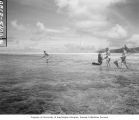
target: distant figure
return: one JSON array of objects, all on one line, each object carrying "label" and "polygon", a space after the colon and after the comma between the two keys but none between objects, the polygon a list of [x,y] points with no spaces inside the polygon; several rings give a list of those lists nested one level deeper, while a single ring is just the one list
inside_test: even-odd
[{"label": "distant figure", "polygon": [[41,57],[46,59],[46,63],[48,63],[49,58],[49,54],[47,53],[45,52],[47,51],[44,51],[44,55],[45,56]]},{"label": "distant figure", "polygon": [[123,64],[124,64],[128,70],[127,62],[126,64],[126,58],[128,51],[128,49],[126,45],[122,48],[122,56],[120,57],[121,59],[121,69]]},{"label": "distant figure", "polygon": [[106,48],[106,58],[105,56],[107,67],[110,67],[110,60],[111,60],[110,56],[111,54],[109,48]]},{"label": "distant figure", "polygon": [[96,65],[101,65],[103,61],[103,58],[101,52],[99,52],[98,57],[98,63],[94,62],[91,64]]},{"label": "distant figure", "polygon": [[[130,50],[125,44],[124,47],[122,49],[122,56],[120,57],[121,65],[121,69],[123,64],[124,64],[128,70],[128,67],[126,63],[126,57],[128,52],[130,52]],[[118,69],[119,67],[120,69],[118,62],[120,60],[115,60],[114,63]]]},{"label": "distant figure", "polygon": [[101,65],[103,61],[103,58],[101,52],[99,52],[98,57],[98,63]]}]

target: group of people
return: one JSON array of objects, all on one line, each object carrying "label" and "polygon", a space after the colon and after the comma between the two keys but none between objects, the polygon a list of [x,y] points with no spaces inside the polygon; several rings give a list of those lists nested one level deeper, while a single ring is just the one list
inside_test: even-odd
[{"label": "group of people", "polygon": [[[97,63],[95,62],[91,63],[94,65],[102,65],[104,59],[105,61],[106,59],[106,66],[109,67],[110,67],[111,57],[111,53],[109,48],[106,48],[105,51],[105,56],[104,58],[101,51],[99,51],[98,56],[98,62]],[[117,66],[115,67],[120,68],[119,64],[119,60],[121,64],[121,69],[123,65],[128,69],[127,62],[126,63],[126,58],[128,54],[129,50],[127,46],[125,44],[123,48],[122,46],[122,53],[121,57],[117,60],[116,59],[113,63]],[[46,63],[48,63],[49,58],[49,54],[45,51],[44,50],[44,55],[45,56],[41,57],[46,59]]]},{"label": "group of people", "polygon": [[[91,63],[94,65],[102,65],[104,59],[105,61],[106,59],[106,63],[107,67],[110,67],[111,57],[110,49],[108,48],[106,48],[105,53],[105,57],[103,58],[101,50],[98,55],[98,63]],[[114,61],[114,65],[115,64],[117,68],[120,68],[119,63],[119,59],[121,63],[121,69],[123,65],[128,69],[127,62],[126,63],[126,58],[128,54],[129,49],[128,49],[126,45],[125,44],[123,48],[122,46],[122,53],[121,57],[117,60]]]}]

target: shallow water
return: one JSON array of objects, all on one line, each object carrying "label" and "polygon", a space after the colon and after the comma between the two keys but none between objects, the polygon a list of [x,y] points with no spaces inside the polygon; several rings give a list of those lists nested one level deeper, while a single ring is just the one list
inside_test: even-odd
[{"label": "shallow water", "polygon": [[106,66],[104,61],[102,67],[96,66],[91,65],[91,63],[97,61],[97,54],[63,54],[59,55],[53,54],[50,57],[48,65],[43,58],[42,60],[40,55],[0,55],[0,91],[1,95],[0,106],[0,113],[3,114],[67,114],[138,114],[139,112],[139,66],[139,54],[134,54],[127,57],[128,65],[130,69],[129,70],[123,69],[125,70],[118,69],[114,66],[113,61],[119,58],[120,54],[112,54],[111,68],[109,70]]}]

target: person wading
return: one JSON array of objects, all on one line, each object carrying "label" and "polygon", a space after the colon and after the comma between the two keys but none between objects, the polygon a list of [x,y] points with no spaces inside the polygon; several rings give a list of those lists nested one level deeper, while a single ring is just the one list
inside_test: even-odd
[{"label": "person wading", "polygon": [[49,58],[49,54],[45,51],[44,50],[44,55],[45,56],[41,57],[46,59],[46,63],[48,63]]},{"label": "person wading", "polygon": [[106,63],[107,67],[110,67],[110,63],[111,59],[110,56],[111,54],[109,48],[106,48],[106,55],[105,60],[106,58]]},{"label": "person wading", "polygon": [[126,57],[128,53],[128,48],[127,50],[126,44],[122,49],[122,56],[120,57],[121,59],[121,67],[122,69],[122,65],[126,65],[125,66],[128,70],[127,62],[126,61]]}]

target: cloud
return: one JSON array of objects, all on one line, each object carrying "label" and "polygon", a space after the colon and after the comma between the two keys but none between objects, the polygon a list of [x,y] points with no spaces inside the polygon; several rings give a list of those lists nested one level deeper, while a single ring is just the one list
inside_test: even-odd
[{"label": "cloud", "polygon": [[133,46],[136,47],[134,46],[138,47],[139,45],[139,34],[133,34],[131,38],[127,39],[126,43],[130,46],[133,47]]},{"label": "cloud", "polygon": [[85,53],[86,52],[94,52],[96,50],[94,46],[92,45],[88,46],[90,45],[86,46],[83,46],[74,44],[66,44],[65,47],[67,52],[71,52],[72,49],[72,52],[80,53],[81,52]]},{"label": "cloud", "polygon": [[17,20],[13,20],[11,23],[11,24],[15,29],[20,30],[26,30],[26,27],[24,25],[20,24],[18,24]]},{"label": "cloud", "polygon": [[120,21],[123,23],[123,24],[125,23],[129,23],[127,24],[131,27],[133,27],[133,29],[134,33],[137,29],[139,33],[138,26],[139,28],[139,20],[138,22],[139,16],[139,6],[138,8],[139,4],[139,0],[125,0],[125,2],[123,2],[119,4],[120,3],[115,4],[112,6],[111,7],[112,10],[115,11],[116,14],[122,18],[124,19]]},{"label": "cloud", "polygon": [[87,20],[83,20],[85,21],[80,21],[76,22],[76,27],[81,28],[88,28],[99,27],[103,27],[107,25],[107,22],[105,21],[97,21]]},{"label": "cloud", "polygon": [[93,27],[98,27],[98,26],[100,27],[101,25],[104,26],[107,24],[106,18],[104,14],[104,10],[106,10],[106,6],[107,6],[109,2],[110,4],[110,0],[96,0],[98,1],[94,0],[56,0],[56,2],[58,6],[60,11],[65,13],[69,15],[70,19],[71,17],[73,21],[74,20],[76,27],[85,28],[90,27],[88,28]]},{"label": "cloud", "polygon": [[45,27],[43,23],[39,22],[36,23],[36,24],[39,29],[43,31],[45,31],[46,28]]},{"label": "cloud", "polygon": [[[50,27],[48,28],[45,26],[43,22],[38,21],[35,26],[31,33],[31,35],[30,40],[33,41],[42,41],[40,42],[48,41],[46,42],[54,41],[52,42],[56,41],[60,41],[63,40],[63,36],[65,36],[69,37],[71,34],[69,33],[70,29],[67,27],[61,27],[54,29],[56,28],[50,28]],[[65,37],[64,38],[65,40]]]},{"label": "cloud", "polygon": [[71,12],[75,14],[80,14],[88,12],[90,12],[90,10],[99,10],[99,11],[104,9],[110,5],[118,2],[125,1],[123,0],[56,0],[57,5],[61,8],[66,8],[70,14],[70,12]]},{"label": "cloud", "polygon": [[[23,8],[24,13],[26,13],[26,10],[32,10],[26,15],[22,14],[18,15],[14,14],[17,19],[11,22],[12,28],[13,29],[9,29],[12,35],[18,36],[17,39],[20,45],[22,45],[18,47],[27,46],[32,46],[36,48],[44,48],[46,47],[53,51],[57,51],[60,48],[62,52],[67,49],[71,52],[76,51],[82,52],[86,52],[107,47],[118,47],[127,42],[131,44],[137,45],[138,41],[137,42],[139,32],[132,26],[134,24],[138,30],[138,18],[139,14],[138,0],[82,0],[39,0],[41,1],[35,0],[12,0],[17,3],[15,6],[19,6],[15,9]],[[10,43],[11,45],[15,40],[11,38]],[[33,20],[31,16],[39,16]],[[26,20],[22,21],[22,18],[26,16]],[[36,14],[30,14],[35,10]],[[42,6],[46,8],[42,10]],[[55,6],[54,2],[55,1],[56,5]],[[23,22],[27,24],[23,24]],[[18,12],[21,13],[21,11]]]},{"label": "cloud", "polygon": [[111,29],[108,33],[108,37],[117,39],[121,39],[127,37],[127,32],[123,27],[118,24],[117,24],[112,28]]},{"label": "cloud", "polygon": [[45,32],[58,33],[63,32],[60,30],[56,29],[46,28],[45,25],[41,22],[37,22],[36,25],[40,31]]},{"label": "cloud", "polygon": [[56,0],[57,5],[61,11],[61,12],[65,12],[71,17],[77,19],[77,21],[83,19],[86,21],[87,20],[89,20],[96,23],[97,22],[99,22],[104,23],[101,21],[105,21],[104,24],[106,21],[106,14],[108,7],[112,4],[123,1],[125,0]]},{"label": "cloud", "polygon": [[104,38],[100,39],[96,37],[88,36],[81,36],[83,37],[78,36],[75,40],[75,38],[70,38],[74,40],[72,41],[69,40],[71,39],[67,39],[71,42],[67,42],[67,44],[65,44],[65,46],[67,49],[67,51],[74,52],[85,52],[83,53],[88,52],[94,52],[95,50],[102,49],[109,46],[109,42],[105,39]]},{"label": "cloud", "polygon": [[109,43],[110,47],[118,47],[123,45],[124,43],[125,45],[126,40],[132,36],[129,34],[128,35],[128,31],[122,26],[118,24],[117,24],[112,27],[104,31],[95,32],[94,35],[102,39],[103,38],[107,39],[107,40]]},{"label": "cloud", "polygon": [[103,38],[108,40],[108,42],[114,42],[115,44],[116,39],[120,39],[120,40],[124,39],[128,37],[128,32],[126,28],[120,23],[119,24],[117,20],[117,23],[112,21],[108,19],[111,16],[108,14],[111,14],[111,6],[115,4],[121,3],[125,3],[127,1],[125,0],[56,0],[56,2],[60,12],[68,15],[71,19],[73,26],[73,27],[77,33],[81,35],[84,34],[92,36],[92,38],[94,37],[101,38],[103,41]]},{"label": "cloud", "polygon": [[121,25],[117,24],[116,25],[107,30],[99,32],[95,32],[95,35],[110,39],[122,39],[127,38],[128,34],[126,29],[124,29]]},{"label": "cloud", "polygon": [[21,0],[12,0],[19,3],[23,5],[36,6],[37,7],[38,6],[42,6],[45,2],[47,0],[23,0],[25,1]]}]

